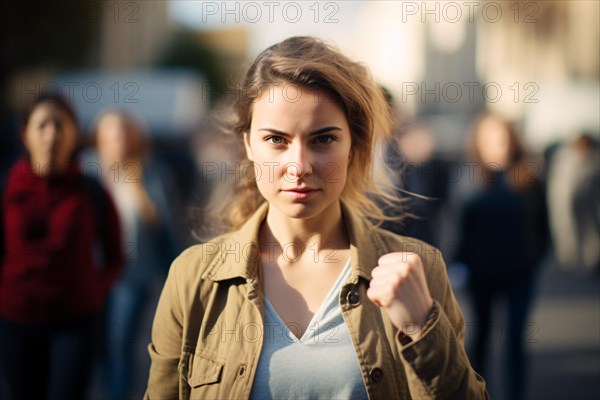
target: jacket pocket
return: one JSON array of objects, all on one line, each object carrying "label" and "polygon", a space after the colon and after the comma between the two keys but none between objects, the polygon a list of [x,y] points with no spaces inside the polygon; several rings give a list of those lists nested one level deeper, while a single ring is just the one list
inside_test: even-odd
[{"label": "jacket pocket", "polygon": [[225,363],[217,361],[200,354],[194,354],[192,357],[191,368],[188,372],[188,383],[193,388],[197,388],[206,385],[214,384],[220,382],[223,368]]}]

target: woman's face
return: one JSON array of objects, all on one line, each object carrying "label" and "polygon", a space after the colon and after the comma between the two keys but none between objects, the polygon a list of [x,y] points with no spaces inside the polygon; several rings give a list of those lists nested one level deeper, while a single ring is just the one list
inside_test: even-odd
[{"label": "woman's face", "polygon": [[76,149],[78,140],[77,126],[69,114],[51,102],[43,102],[36,106],[31,115],[23,133],[23,142],[30,156],[32,167],[41,174],[44,174],[62,171],[66,169]]},{"label": "woman's face", "polygon": [[270,87],[264,90],[261,96],[254,104],[251,126],[248,133],[243,134],[248,158],[254,162],[258,189],[266,200],[283,214],[291,218],[311,218],[319,215],[331,205],[338,201],[346,183],[351,147],[351,136],[347,120],[340,106],[324,92],[309,90],[287,85]]},{"label": "woman's face", "polygon": [[118,114],[110,113],[101,117],[98,123],[97,130],[97,149],[100,157],[104,164],[108,165],[112,165],[116,163],[124,163],[129,155],[131,145],[128,133],[122,117]]},{"label": "woman's face", "polygon": [[510,141],[510,136],[506,126],[502,121],[490,117],[483,120],[479,127],[476,138],[476,142],[483,164],[493,164],[501,168],[505,167],[509,163],[511,154]]}]

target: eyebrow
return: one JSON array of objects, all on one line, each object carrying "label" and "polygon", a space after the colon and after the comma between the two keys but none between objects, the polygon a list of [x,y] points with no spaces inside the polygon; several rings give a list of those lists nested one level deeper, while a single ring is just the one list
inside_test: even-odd
[{"label": "eyebrow", "polygon": [[[313,131],[309,132],[309,136],[314,136],[318,135],[332,131],[341,131],[343,130],[339,127],[335,126],[325,126],[327,127],[320,128]],[[285,132],[281,131],[271,128],[261,128],[257,130],[260,131],[266,131],[275,134],[288,137],[292,135]]]}]

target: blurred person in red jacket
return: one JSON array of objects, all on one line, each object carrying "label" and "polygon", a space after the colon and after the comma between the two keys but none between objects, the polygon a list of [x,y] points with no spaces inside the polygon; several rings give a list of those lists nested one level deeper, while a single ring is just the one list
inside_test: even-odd
[{"label": "blurred person in red jacket", "polygon": [[9,170],[2,192],[0,263],[0,381],[4,386],[1,398],[16,399],[85,399],[91,371],[99,317],[109,290],[119,273],[124,259],[121,242],[118,216],[112,200],[97,181],[82,174],[77,161],[80,136],[73,107],[63,98],[52,95],[40,95],[28,109],[21,135],[27,153]]}]

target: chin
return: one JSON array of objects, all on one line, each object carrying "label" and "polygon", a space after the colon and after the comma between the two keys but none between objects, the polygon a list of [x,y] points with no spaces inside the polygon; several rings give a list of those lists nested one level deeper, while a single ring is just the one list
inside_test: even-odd
[{"label": "chin", "polygon": [[283,215],[289,218],[296,219],[303,219],[310,218],[318,214],[318,210],[316,210],[316,207],[309,205],[305,203],[289,203],[275,202],[270,202],[270,206],[275,208]]},{"label": "chin", "polygon": [[281,202],[271,203],[271,205],[275,207],[284,215],[288,218],[306,220],[304,219],[320,218],[330,207],[335,202],[322,199],[313,199],[312,201],[302,202]]}]

